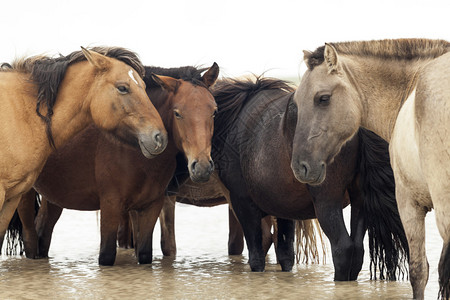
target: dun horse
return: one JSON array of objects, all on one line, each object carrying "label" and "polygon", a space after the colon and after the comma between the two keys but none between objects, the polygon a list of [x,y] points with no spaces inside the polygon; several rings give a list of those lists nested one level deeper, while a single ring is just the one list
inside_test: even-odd
[{"label": "dun horse", "polygon": [[360,126],[370,129],[390,143],[391,161],[395,177],[398,206],[410,248],[410,278],[414,298],[423,299],[429,271],[425,250],[425,215],[434,207],[439,232],[444,242],[438,269],[439,273],[440,297],[450,299],[450,201],[449,197],[450,183],[450,159],[449,155],[450,139],[448,132],[450,125],[450,43],[442,40],[410,39],[369,41],[325,44],[313,53],[305,52],[305,58],[308,68],[295,95],[295,101],[300,107],[295,135],[292,159],[292,168],[299,181],[315,185],[320,184],[325,178],[327,168],[343,145],[354,136]]},{"label": "dun horse", "polygon": [[153,229],[163,204],[165,190],[175,171],[177,152],[183,152],[187,160],[190,177],[193,181],[200,182],[208,180],[213,168],[213,163],[210,156],[215,114],[217,108],[213,97],[208,89],[215,81],[219,72],[218,64],[214,64],[210,69],[198,69],[191,67],[168,69],[146,67],[145,83],[147,87],[147,92],[160,115],[169,134],[169,140],[166,150],[155,159],[148,160],[136,150],[116,142],[93,127],[86,129],[69,143],[50,156],[34,186],[45,199],[37,217],[36,223],[38,239],[34,230],[34,197],[32,193],[23,199],[18,211],[24,224],[24,236],[25,252],[28,257],[47,257],[53,228],[64,208],[83,210],[101,210],[101,242],[99,260],[100,265],[114,265],[118,226],[123,214],[130,213],[133,225],[136,256],[141,264],[152,262],[152,239]]},{"label": "dun horse", "polygon": [[0,136],[2,143],[0,155],[0,239],[1,243],[9,223],[23,193],[29,190],[41,171],[48,157],[55,148],[60,148],[71,138],[90,124],[94,124],[104,131],[110,132],[118,138],[140,149],[146,157],[152,157],[162,152],[167,144],[167,134],[160,117],[145,92],[145,85],[141,78],[144,70],[136,55],[130,51],[120,48],[97,48],[90,50],[83,49],[66,56],[57,58],[43,57],[33,57],[17,61],[13,65],[3,64],[0,72],[1,100],[0,121]]},{"label": "dun horse", "polygon": [[[218,167],[220,178],[229,191],[232,206],[243,228],[248,249],[250,266],[253,271],[263,271],[265,267],[265,255],[262,245],[261,219],[268,214],[277,217],[278,235],[276,252],[283,271],[291,270],[294,260],[293,244],[294,236],[293,219],[306,220],[316,217],[331,243],[336,280],[356,280],[362,266],[364,250],[363,238],[368,228],[370,239],[370,251],[374,268],[380,267],[381,275],[393,280],[401,270],[405,260],[406,240],[397,211],[394,194],[394,182],[389,162],[387,143],[372,133],[362,129],[357,136],[345,146],[328,169],[330,175],[322,185],[315,187],[300,183],[295,178],[290,167],[293,140],[297,117],[297,108],[293,100],[293,89],[283,81],[261,78],[253,82],[249,80],[224,80],[216,83],[213,93],[220,110],[216,118],[213,142],[213,157]],[[351,202],[351,235],[347,232],[344,222],[342,209]]]}]

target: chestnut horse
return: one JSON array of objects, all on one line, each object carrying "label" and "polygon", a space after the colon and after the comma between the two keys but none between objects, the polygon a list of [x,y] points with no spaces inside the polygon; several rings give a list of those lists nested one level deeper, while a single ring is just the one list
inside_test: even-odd
[{"label": "chestnut horse", "polygon": [[[358,135],[346,145],[329,166],[327,179],[321,186],[310,186],[297,181],[290,167],[292,147],[297,120],[297,107],[293,101],[294,90],[283,81],[259,77],[255,82],[248,80],[221,80],[214,86],[213,93],[219,109],[215,122],[215,131],[213,139],[213,158],[218,168],[220,179],[229,191],[232,206],[243,228],[249,254],[250,267],[254,271],[263,271],[265,267],[265,254],[262,247],[261,219],[267,215],[277,216],[278,234],[276,252],[283,271],[291,270],[294,260],[294,219],[306,220],[316,217],[331,243],[333,261],[335,269],[335,280],[356,280],[363,263],[363,240],[366,230],[369,230],[370,251],[372,262],[371,271],[379,267],[380,276],[393,280],[403,271],[407,253],[407,243],[397,210],[394,194],[394,180],[389,162],[388,147],[387,143],[371,132],[361,129]],[[342,209],[351,202],[351,235],[347,232],[344,222]]]},{"label": "chestnut horse", "polygon": [[0,243],[2,243],[5,232],[23,193],[29,190],[41,171],[48,157],[55,148],[60,148],[70,139],[89,125],[94,124],[104,131],[109,132],[125,142],[140,148],[145,157],[152,157],[162,152],[167,144],[167,134],[160,117],[145,92],[145,85],[142,78],[144,70],[136,55],[130,51],[120,48],[95,48],[89,50],[83,49],[66,56],[55,58],[37,56],[17,61],[11,65],[3,64],[0,72],[1,100],[0,121],[0,135],[2,142],[0,153]]},{"label": "chestnut horse", "polygon": [[136,255],[140,264],[152,263],[152,239],[153,229],[163,204],[165,190],[175,171],[177,152],[183,152],[188,162],[190,178],[197,182],[207,181],[214,167],[210,155],[215,113],[217,109],[213,96],[208,89],[218,77],[219,67],[215,62],[210,69],[198,69],[191,67],[168,69],[146,67],[144,81],[147,86],[147,93],[158,111],[169,134],[169,140],[166,150],[155,159],[148,160],[136,150],[116,142],[95,128],[90,127],[77,136],[69,143],[50,156],[34,186],[45,200],[37,216],[36,225],[38,238],[33,237],[34,208],[34,196],[25,197],[19,207],[19,214],[24,224],[24,243],[27,257],[47,257],[53,228],[61,213],[63,208],[82,210],[101,210],[101,239],[99,265],[114,265],[118,226],[123,214],[130,214],[133,224]]},{"label": "chestnut horse", "polygon": [[449,198],[450,182],[450,160],[449,156],[450,138],[448,131],[450,127],[450,43],[442,40],[410,39],[367,41],[325,44],[313,53],[304,52],[308,68],[295,95],[295,102],[303,109],[298,111],[298,121],[295,133],[292,168],[297,178],[302,182],[318,185],[324,180],[326,167],[333,159],[342,147],[362,126],[372,130],[390,143],[391,160],[396,182],[396,194],[399,210],[410,248],[410,278],[414,298],[423,299],[429,271],[425,250],[425,215],[434,207],[438,229],[444,243],[438,267],[439,273],[440,297],[450,299],[450,202]]}]

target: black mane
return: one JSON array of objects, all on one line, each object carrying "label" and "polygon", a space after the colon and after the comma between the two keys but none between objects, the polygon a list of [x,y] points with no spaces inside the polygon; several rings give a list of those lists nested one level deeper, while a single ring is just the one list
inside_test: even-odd
[{"label": "black mane", "polygon": [[165,68],[150,66],[145,66],[145,72],[144,81],[148,87],[159,87],[159,84],[154,81],[151,75],[153,73],[157,75],[168,76],[186,81],[191,83],[195,85],[206,87],[202,79],[202,73],[209,69],[207,68],[197,68],[193,66],[187,66],[175,68]]},{"label": "black mane", "polygon": [[227,135],[245,104],[254,96],[259,93],[266,90],[277,90],[281,89],[292,93],[295,89],[286,81],[272,78],[264,78],[260,76],[254,81],[250,79],[224,79],[217,82],[212,89],[212,93],[218,106],[218,113],[215,118],[213,141],[213,150],[222,149],[223,145],[225,142]]}]

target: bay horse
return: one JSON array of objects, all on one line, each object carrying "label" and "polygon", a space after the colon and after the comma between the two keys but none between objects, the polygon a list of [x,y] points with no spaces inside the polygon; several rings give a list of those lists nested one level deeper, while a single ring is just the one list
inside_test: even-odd
[{"label": "bay horse", "polygon": [[326,44],[313,52],[303,52],[308,68],[295,94],[295,101],[302,109],[298,111],[298,121],[295,133],[292,161],[292,168],[298,180],[315,186],[325,180],[327,166],[345,143],[354,136],[360,126],[370,129],[390,143],[391,163],[394,171],[396,186],[396,196],[401,219],[405,229],[410,251],[409,272],[414,299],[423,299],[429,272],[429,267],[425,251],[425,217],[428,211],[435,209],[436,222],[443,241],[443,247],[438,267],[440,291],[439,296],[446,299],[450,298],[450,202],[448,194],[450,187],[450,161],[448,153],[450,146],[450,136],[447,131],[450,126],[450,52],[450,43],[443,40],[413,39],[363,41]]},{"label": "bay horse", "polygon": [[[335,269],[335,280],[356,280],[362,267],[364,251],[363,240],[366,230],[369,231],[371,262],[371,272],[379,267],[380,277],[395,280],[398,274],[403,273],[407,252],[407,243],[397,210],[394,194],[395,187],[389,160],[387,143],[369,131],[362,129],[341,151],[327,170],[330,175],[319,187],[300,183],[295,177],[290,167],[292,147],[297,120],[297,107],[293,101],[294,89],[284,81],[258,77],[256,81],[228,79],[220,80],[212,90],[218,106],[213,141],[213,156],[222,182],[229,191],[231,203],[243,229],[249,254],[249,262],[252,271],[263,271],[265,267],[265,254],[262,248],[261,219],[268,214],[277,217],[278,233],[276,252],[283,271],[290,271],[294,261],[293,243],[294,237],[294,220],[317,219],[331,243],[333,261]],[[351,202],[351,235],[347,232],[341,210]]]},{"label": "bay horse", "polygon": [[136,54],[125,48],[87,48],[56,58],[37,56],[15,61],[12,65],[6,63],[2,65],[0,72],[1,103],[0,120],[0,137],[2,144],[0,155],[0,243],[3,242],[4,235],[22,195],[30,189],[43,167],[48,157],[55,148],[60,148],[75,135],[91,124],[95,124],[99,128],[110,133],[123,141],[140,149],[145,157],[152,157],[162,152],[167,144],[167,134],[160,117],[145,92],[145,85],[142,79],[144,69]]},{"label": "bay horse", "polygon": [[24,244],[27,257],[47,257],[50,245],[53,228],[64,208],[83,210],[101,210],[101,241],[99,259],[99,265],[113,265],[115,261],[118,226],[123,214],[130,214],[133,226],[136,257],[140,264],[152,263],[152,239],[153,229],[164,201],[164,192],[175,170],[177,153],[182,152],[186,158],[190,177],[194,182],[203,182],[208,180],[214,166],[210,155],[215,113],[217,109],[213,96],[208,89],[218,77],[219,67],[215,62],[209,69],[199,69],[192,67],[186,67],[167,69],[152,67],[145,67],[145,78],[146,90],[161,117],[169,136],[167,147],[157,158],[149,160],[136,150],[126,145],[117,142],[94,127],[89,127],[67,144],[51,155],[34,185],[35,190],[44,197],[43,204],[36,218],[37,238],[34,229],[34,197],[32,193],[23,198],[18,211],[24,225]]}]

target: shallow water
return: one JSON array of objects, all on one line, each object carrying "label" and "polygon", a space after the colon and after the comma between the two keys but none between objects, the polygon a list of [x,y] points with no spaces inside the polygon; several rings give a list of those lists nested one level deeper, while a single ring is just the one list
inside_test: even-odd
[{"label": "shallow water", "polygon": [[[252,273],[247,262],[247,250],[240,256],[227,256],[228,217],[226,205],[210,208],[201,208],[177,204],[176,217],[176,234],[178,250],[176,258],[163,257],[159,245],[159,223],[155,229],[153,251],[154,262],[150,265],[137,265],[133,250],[119,249],[115,265],[111,267],[102,267],[97,264],[99,245],[99,231],[96,213],[65,210],[55,229],[49,259],[33,260],[18,256],[0,256],[0,299],[205,299],[291,299],[295,298],[312,299],[411,299],[412,295],[409,281],[390,282],[382,281],[371,281],[367,256],[358,280],[354,282],[333,282],[333,268],[330,253],[326,264],[294,265],[293,272],[284,273],[277,264],[272,246],[267,259],[266,271],[262,273]],[[438,291],[437,266],[442,243],[436,228],[433,213],[429,213],[427,220],[427,248],[430,267],[430,276],[425,295],[427,299],[436,299]]]}]

